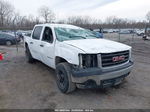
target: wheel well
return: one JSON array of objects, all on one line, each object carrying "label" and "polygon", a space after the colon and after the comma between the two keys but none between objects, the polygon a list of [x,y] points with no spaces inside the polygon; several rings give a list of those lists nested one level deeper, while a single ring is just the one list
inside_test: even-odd
[{"label": "wheel well", "polygon": [[57,57],[55,59],[55,65],[56,65],[63,62],[67,62],[64,58],[58,57]]},{"label": "wheel well", "polygon": [[12,40],[6,40],[6,43],[8,41],[12,42]]}]

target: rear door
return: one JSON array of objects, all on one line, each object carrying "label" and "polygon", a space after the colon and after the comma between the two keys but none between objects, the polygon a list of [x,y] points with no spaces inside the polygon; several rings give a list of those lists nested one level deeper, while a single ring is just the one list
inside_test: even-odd
[{"label": "rear door", "polygon": [[40,48],[41,56],[43,63],[44,63],[53,68],[55,63],[54,60],[54,54],[55,56],[54,49],[54,38],[52,29],[49,27],[45,27],[43,33],[41,41],[41,46],[40,44],[41,50]]},{"label": "rear door", "polygon": [[41,60],[40,51],[40,47],[41,49],[40,45],[41,43],[40,39],[42,35],[43,26],[36,26],[33,31],[32,35],[32,39],[29,39],[29,46],[32,56],[36,59]]},{"label": "rear door", "polygon": [[6,42],[5,35],[4,34],[0,34],[0,44],[5,44]]}]

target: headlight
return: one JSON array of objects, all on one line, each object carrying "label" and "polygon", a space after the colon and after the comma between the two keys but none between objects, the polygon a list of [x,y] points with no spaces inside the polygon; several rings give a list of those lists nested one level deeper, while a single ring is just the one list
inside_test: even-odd
[{"label": "headlight", "polygon": [[130,55],[129,60],[133,61],[132,53],[132,49],[130,49],[130,52],[129,57]]},{"label": "headlight", "polygon": [[79,64],[81,68],[85,68],[98,67],[98,63],[97,54],[79,54]]}]

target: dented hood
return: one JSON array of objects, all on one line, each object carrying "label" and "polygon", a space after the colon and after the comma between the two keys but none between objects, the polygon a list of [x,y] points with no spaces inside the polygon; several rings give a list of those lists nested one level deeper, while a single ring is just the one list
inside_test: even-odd
[{"label": "dented hood", "polygon": [[76,40],[64,41],[64,43],[77,48],[85,52],[86,53],[106,53],[117,52],[126,50],[130,50],[131,48],[130,46],[120,43],[104,39],[82,39],[80,40]]}]

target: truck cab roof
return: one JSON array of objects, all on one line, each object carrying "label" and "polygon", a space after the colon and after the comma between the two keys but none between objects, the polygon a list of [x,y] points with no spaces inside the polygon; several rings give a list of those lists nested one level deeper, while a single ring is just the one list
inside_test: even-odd
[{"label": "truck cab roof", "polygon": [[34,26],[48,26],[53,28],[60,27],[64,28],[77,29],[83,29],[81,28],[73,25],[67,24],[55,24],[48,23],[44,24],[39,24]]}]

